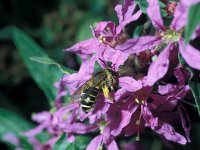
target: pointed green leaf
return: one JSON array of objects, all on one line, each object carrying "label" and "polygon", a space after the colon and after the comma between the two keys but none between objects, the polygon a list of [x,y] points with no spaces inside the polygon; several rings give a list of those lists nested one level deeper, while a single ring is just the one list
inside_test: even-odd
[{"label": "pointed green leaf", "polygon": [[148,4],[146,0],[135,0],[135,3],[138,4],[138,5],[142,11],[142,12],[146,14],[146,10],[148,6]]},{"label": "pointed green leaf", "polygon": [[31,124],[21,117],[19,116],[15,113],[10,112],[4,109],[0,108],[0,127],[0,140],[4,142],[9,145],[15,146],[16,145],[12,144],[12,141],[10,142],[6,140],[5,139],[5,135],[9,133],[10,134],[15,135],[20,141],[20,142],[24,148],[29,149],[33,149],[31,145],[28,142],[26,138],[21,135],[21,132],[26,131],[32,128],[33,127],[32,124]]},{"label": "pointed green leaf", "polygon": [[54,60],[50,58],[46,57],[30,57],[30,59],[39,63],[41,63],[51,65],[55,65],[59,68],[61,72],[65,74],[69,74],[74,73],[74,71],[65,67],[62,65],[58,63]]},{"label": "pointed green leaf", "polygon": [[[56,88],[54,87],[54,83],[60,79],[63,75],[63,73],[58,67],[50,65],[42,64],[40,64],[34,61],[30,60],[30,57],[34,58],[35,57],[46,58],[48,61],[48,59],[52,61],[41,47],[34,41],[25,33],[21,30],[15,27],[8,27],[1,30],[0,31],[0,39],[3,40],[7,39],[11,39],[15,45],[23,61],[31,75],[33,79],[42,90],[46,96],[49,101],[50,105],[55,98],[56,94]],[[54,64],[58,65],[58,64],[54,62]]]},{"label": "pointed green leaf", "polygon": [[[17,146],[13,144],[11,140],[11,142],[6,140],[5,138],[6,134],[11,134],[17,137],[18,140],[19,138],[20,143],[20,147],[31,150],[33,149],[32,145],[28,142],[28,138],[22,135],[22,132],[28,131],[34,127],[33,124],[32,124],[19,115],[15,113],[14,113],[2,108],[0,108],[0,141],[1,141],[12,147],[16,147]],[[45,132],[41,132],[37,137],[38,140],[42,142],[45,141],[46,141],[49,139],[49,135]]]},{"label": "pointed green leaf", "polygon": [[199,3],[197,4],[196,4],[190,7],[189,10],[187,24],[185,30],[185,42],[188,43],[192,35],[192,34],[195,30],[199,24],[200,22],[200,15],[199,17],[200,11],[200,3]]}]

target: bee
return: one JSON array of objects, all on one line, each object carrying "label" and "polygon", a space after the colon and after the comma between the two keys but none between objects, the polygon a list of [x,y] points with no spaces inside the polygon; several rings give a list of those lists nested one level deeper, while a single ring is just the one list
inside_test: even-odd
[{"label": "bee", "polygon": [[102,94],[111,101],[113,101],[112,97],[110,96],[110,92],[114,92],[117,91],[119,83],[118,78],[118,73],[115,71],[111,69],[104,61],[100,59],[104,64],[106,64],[106,69],[102,69],[102,70],[92,75],[93,76],[80,87],[71,95],[71,100],[80,99],[80,105],[82,110],[86,113],[88,113],[94,109],[96,103],[97,97],[100,93],[104,93]]}]

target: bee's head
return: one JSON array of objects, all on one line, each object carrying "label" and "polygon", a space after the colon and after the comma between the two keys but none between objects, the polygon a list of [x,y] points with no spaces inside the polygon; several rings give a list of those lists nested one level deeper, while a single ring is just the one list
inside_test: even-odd
[{"label": "bee's head", "polygon": [[107,62],[103,60],[100,58],[98,58],[102,63],[104,67],[104,68],[113,70],[112,67],[112,62],[107,61],[109,62]]}]

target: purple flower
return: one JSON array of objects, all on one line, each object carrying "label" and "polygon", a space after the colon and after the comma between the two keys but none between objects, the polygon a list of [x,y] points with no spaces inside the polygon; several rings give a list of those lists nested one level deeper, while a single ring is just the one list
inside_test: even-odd
[{"label": "purple flower", "polygon": [[168,123],[158,119],[157,117],[153,117],[152,113],[150,111],[147,107],[144,107],[143,110],[143,114],[145,121],[145,126],[149,127],[157,133],[160,134],[160,135],[165,137],[165,139],[178,143],[182,144],[186,144],[187,142],[185,138],[181,135],[179,133],[175,132],[174,128]]},{"label": "purple flower", "polygon": [[[187,20],[187,17],[188,7],[187,7],[182,3],[178,3],[175,10],[174,17],[170,26],[169,29],[164,26],[160,13],[160,8],[157,0],[148,0],[149,6],[147,9],[148,16],[149,16],[153,24],[157,30],[161,30],[161,35],[163,42],[167,42],[168,44],[168,46],[173,45],[177,43],[179,44],[179,51],[188,64],[192,67],[196,69],[200,69],[200,52],[189,44],[185,45],[183,40],[181,37],[181,31],[185,25]],[[172,48],[168,48],[166,51],[170,51],[168,53],[172,51]],[[169,59],[169,55],[168,57],[167,55],[165,59]],[[191,58],[196,58],[195,60],[191,60]],[[160,54],[165,53],[165,50]],[[168,66],[166,63],[166,68],[168,68]],[[158,60],[156,63],[160,63]],[[157,56],[160,57],[160,56],[161,55]]]},{"label": "purple flower", "polygon": [[[120,107],[117,114],[120,114],[121,110],[123,113],[123,107],[125,106],[126,113],[122,114],[120,118],[121,120],[116,124],[120,124],[115,128],[117,129],[112,129],[112,125],[110,128],[111,129],[111,134],[116,135],[120,133],[129,136],[135,134],[137,134],[136,140],[137,138],[139,141],[139,133],[144,130],[145,127],[149,127],[161,136],[168,140],[182,144],[186,144],[187,142],[184,136],[180,135],[179,133],[175,132],[174,128],[168,123],[176,121],[174,120],[179,120],[179,122],[182,122],[183,129],[185,130],[188,141],[190,143],[189,135],[190,125],[188,128],[186,125],[186,120],[183,116],[184,113],[179,110],[173,114],[173,117],[169,117],[178,104],[178,101],[183,99],[189,90],[188,86],[184,86],[185,78],[181,75],[183,75],[179,67],[175,72],[176,76],[179,82],[179,85],[168,84],[161,86],[159,86],[157,94],[153,91],[152,87],[145,86],[149,84],[145,82],[150,81],[145,79],[134,87],[133,86],[136,82],[129,77],[123,78],[121,82],[125,79],[126,84],[121,84],[121,89],[116,93],[116,97],[119,102],[124,103],[119,105]],[[187,122],[190,122],[186,111],[184,110],[187,117]],[[151,99],[151,102],[148,102],[148,99]],[[121,96],[117,96],[119,92]],[[127,81],[129,78],[129,82]]]},{"label": "purple flower", "polygon": [[[165,44],[168,46],[163,50],[160,53],[150,66],[149,69],[146,79],[149,86],[151,86],[157,81],[163,77],[167,73],[169,66],[169,62],[173,62],[172,57],[177,60],[177,48],[179,47],[179,51],[188,64],[192,67],[196,69],[200,69],[200,52],[189,44],[185,45],[183,40],[181,36],[183,27],[185,26],[187,18],[187,14],[188,8],[182,3],[178,3],[178,5],[177,5],[174,13],[174,17],[171,24],[169,28],[164,26],[164,24],[162,18],[160,14],[160,9],[159,5],[158,0],[148,0],[149,5],[147,9],[147,13],[158,33],[154,36],[145,36],[134,39],[127,40],[126,42],[120,45],[116,46],[116,49],[126,52],[131,53],[136,53],[144,51],[149,48],[155,54],[157,50],[157,46]],[[178,43],[178,47],[177,46]]]},{"label": "purple flower", "polygon": [[90,56],[93,54],[96,54],[96,61],[99,58],[106,61],[111,61],[115,69],[116,69],[121,65],[123,64],[126,59],[127,59],[129,54],[128,53],[124,53],[120,51],[116,51],[116,46],[126,42],[127,38],[127,36],[124,30],[125,25],[126,25],[131,22],[137,20],[140,16],[142,12],[140,10],[133,14],[136,4],[131,0],[125,0],[125,1],[124,5],[118,5],[115,7],[115,11],[117,12],[119,23],[118,27],[112,22],[111,21],[103,22],[99,22],[94,29],[92,27],[94,38],[87,40],[79,43],[65,50],[75,52],[78,54],[85,60]]},{"label": "purple flower", "polygon": [[[187,84],[190,74],[178,63],[177,56],[179,51],[188,64],[194,68],[200,69],[200,55],[198,51],[190,45],[184,45],[181,35],[186,21],[188,7],[184,7],[185,3],[178,3],[175,10],[173,20],[169,28],[164,25],[160,12],[158,0],[148,0],[148,4],[147,13],[157,31],[154,36],[145,36],[134,39],[128,39],[125,30],[125,26],[129,23],[138,19],[141,14],[140,10],[134,13],[136,5],[132,0],[125,0],[124,4],[115,6],[119,22],[117,25],[111,21],[104,21],[100,22],[92,29],[94,37],[85,41],[78,43],[66,50],[72,51],[81,56],[83,62],[78,72],[70,75],[65,75],[57,84],[58,90],[58,94],[56,98],[54,111],[40,113],[33,115],[33,119],[40,124],[37,127],[24,133],[27,137],[32,138],[43,130],[47,130],[52,137],[43,145],[50,149],[59,138],[62,132],[67,134],[67,141],[74,142],[76,134],[86,134],[93,131],[95,135],[86,149],[89,150],[102,149],[104,145],[108,149],[118,149],[116,138],[119,136],[129,136],[136,135],[136,140],[139,140],[141,132],[145,132],[145,128],[149,128],[166,140],[172,141],[181,144],[185,144],[190,141],[189,134],[191,126],[187,112],[180,103],[190,90]],[[79,97],[62,107],[62,98],[67,94],[72,94],[91,78],[94,71],[95,62],[99,63],[102,69],[106,68],[104,64],[99,59],[112,62],[112,69],[117,72],[120,70],[119,65],[127,66],[130,57],[133,57],[135,63],[139,64],[140,69],[131,67],[134,71],[129,74],[119,78],[119,88],[116,92],[112,94],[114,101],[110,102],[100,91],[95,101],[95,109],[86,114],[81,110],[80,99]],[[173,126],[176,123],[182,124],[183,130],[185,131],[186,137],[176,132]],[[169,77],[176,77],[177,83],[170,83]],[[159,49],[159,47],[164,45],[165,48]],[[195,31],[193,37],[198,36]],[[144,70],[148,67],[148,72]],[[33,140],[33,144],[38,142]]]}]

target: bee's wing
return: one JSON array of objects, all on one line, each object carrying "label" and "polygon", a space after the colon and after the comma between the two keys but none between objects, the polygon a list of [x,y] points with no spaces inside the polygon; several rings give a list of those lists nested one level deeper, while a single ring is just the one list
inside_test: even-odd
[{"label": "bee's wing", "polygon": [[92,87],[90,88],[98,86],[102,81],[106,79],[106,74],[102,71],[103,72],[99,72],[94,75],[87,81],[81,86],[71,95],[70,100],[72,101],[80,99],[81,95],[81,93],[84,91],[82,90],[89,88],[87,87]]},{"label": "bee's wing", "polygon": [[70,101],[72,101],[80,99],[81,94],[84,89],[88,87],[90,82],[92,82],[92,78],[87,81],[76,90],[70,97]]}]

